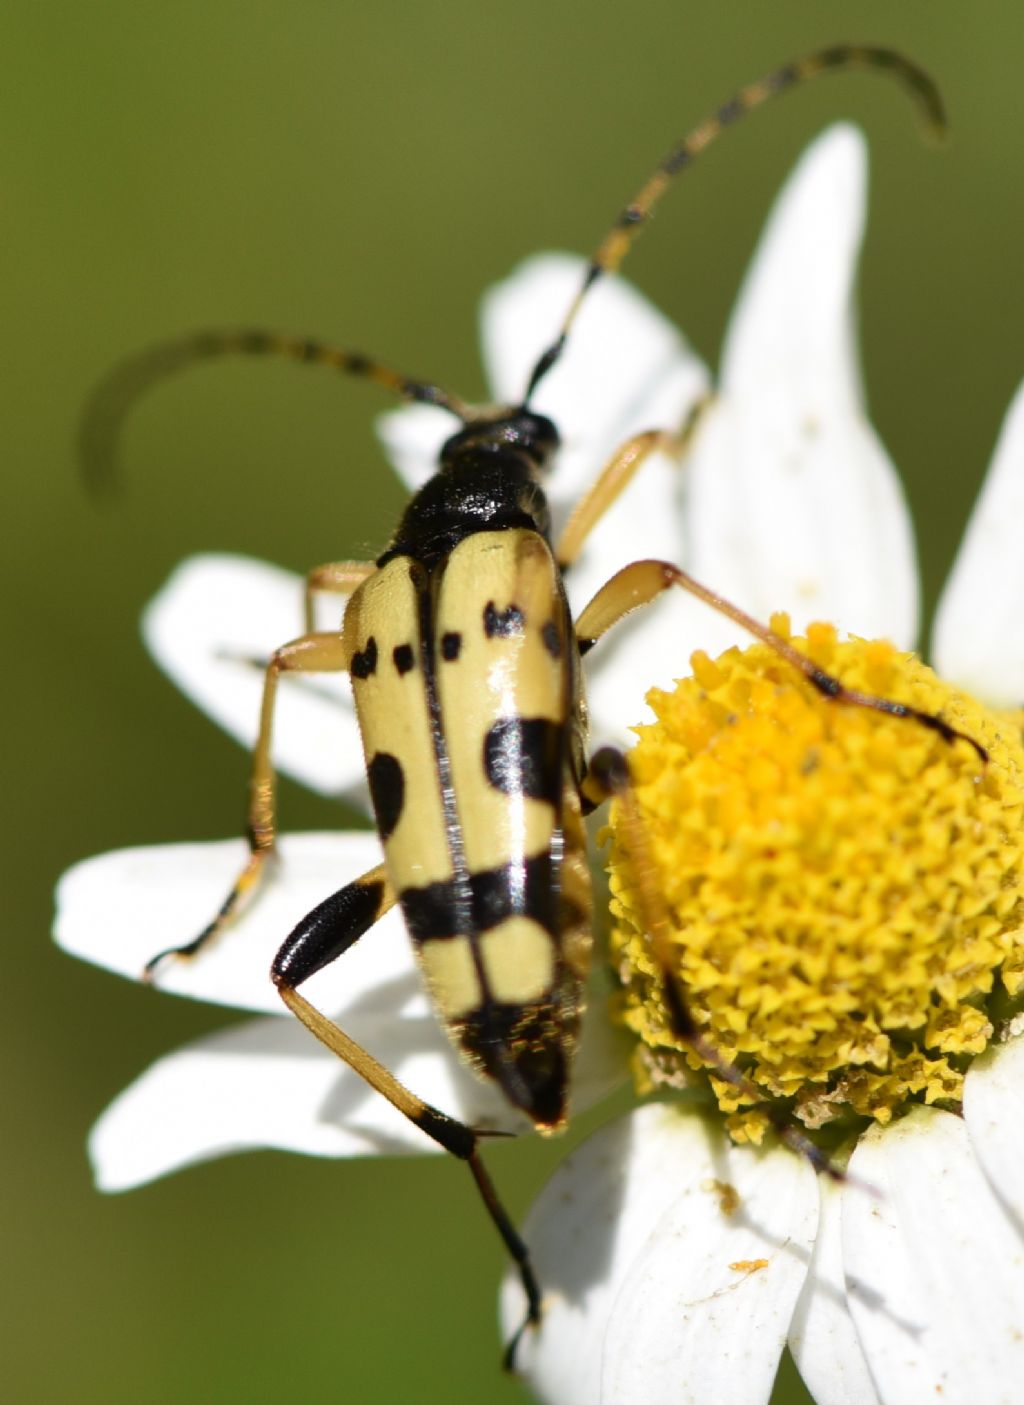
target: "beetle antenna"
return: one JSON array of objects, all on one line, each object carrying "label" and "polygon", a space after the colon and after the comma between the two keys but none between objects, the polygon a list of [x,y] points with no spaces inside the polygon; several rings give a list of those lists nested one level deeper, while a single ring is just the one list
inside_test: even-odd
[{"label": "beetle antenna", "polygon": [[94,492],[110,488],[116,476],[118,435],[123,420],[136,399],[161,380],[199,361],[231,354],[283,356],[302,363],[320,365],[373,382],[408,401],[440,406],[465,424],[470,416],[468,405],[435,384],[406,377],[367,356],[314,340],[259,330],[205,330],[157,344],[116,364],[91,394],[81,420],[79,436],[80,459],[85,480]]},{"label": "beetle antenna", "polygon": [[780,67],[741,90],[673,146],[622,212],[595,252],[554,342],[541,354],[530,376],[523,404],[528,404],[541,380],[559,359],[585,296],[601,277],[618,269],[670,183],[726,129],[748,113],[790,89],[820,75],[855,69],[866,69],[889,73],[908,90],[921,110],[928,135],[941,139],[947,130],[946,114],[939,89],[925,70],[895,50],[884,47],[848,44],[821,49]]}]

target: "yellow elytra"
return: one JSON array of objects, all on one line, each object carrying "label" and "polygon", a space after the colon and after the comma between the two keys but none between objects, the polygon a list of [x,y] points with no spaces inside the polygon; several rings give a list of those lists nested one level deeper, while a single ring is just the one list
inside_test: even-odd
[{"label": "yellow elytra", "polygon": [[354,697],[388,873],[438,1012],[473,1068],[497,1081],[508,1097],[546,1131],[564,1122],[568,1075],[576,1045],[591,932],[589,881],[579,803],[585,731],[572,626],[561,577],[548,542],[536,531],[513,527],[472,533],[438,561],[425,564],[406,554],[393,558],[356,590],[346,610],[343,637],[352,659]]}]

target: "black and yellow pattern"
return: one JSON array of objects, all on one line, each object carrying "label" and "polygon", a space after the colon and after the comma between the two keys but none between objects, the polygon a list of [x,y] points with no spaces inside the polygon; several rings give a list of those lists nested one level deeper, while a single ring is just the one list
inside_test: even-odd
[{"label": "black and yellow pattern", "polygon": [[474,1068],[498,1082],[509,1098],[545,1130],[561,1125],[582,1004],[582,983],[590,942],[590,893],[577,798],[584,735],[572,627],[559,571],[546,538],[531,529],[471,533],[431,572],[404,555],[389,561],[353,595],[346,615],[345,634],[374,807],[389,870],[428,988],[452,1038]]}]

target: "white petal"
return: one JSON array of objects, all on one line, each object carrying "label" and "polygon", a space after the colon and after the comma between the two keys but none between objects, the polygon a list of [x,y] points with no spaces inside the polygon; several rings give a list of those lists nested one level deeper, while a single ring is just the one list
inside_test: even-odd
[{"label": "white petal", "polygon": [[[190,558],[179,566],[146,609],[142,624],[144,639],[156,661],[189,698],[247,748],[255,742],[263,685],[263,671],[253,661],[267,661],[275,648],[303,634],[303,590],[300,578],[270,565],[239,556],[209,555]],[[322,793],[334,794],[362,781],[364,764],[347,674],[282,678],[275,717],[274,758],[277,767]],[[319,603],[323,628],[340,623],[345,603],[340,599]]]},{"label": "white petal", "polygon": [[389,458],[407,487],[415,492],[436,472],[440,450],[445,440],[458,430],[459,422],[448,413],[434,406],[422,405],[411,405],[377,416],[375,428]]},{"label": "white petal", "polygon": [[[854,280],[864,223],[866,160],[863,138],[854,128],[842,125],[828,129],[803,155],[771,214],[733,314],[723,358],[720,399],[697,443],[691,468],[688,528],[693,545],[690,567],[699,578],[762,619],[778,608],[790,610],[798,627],[814,619],[830,619],[846,630],[911,647],[917,636],[917,578],[911,525],[895,470],[865,415],[855,344]],[[705,646],[714,653],[741,637],[723,620],[705,629]]]},{"label": "white petal", "polygon": [[1008,410],[986,478],[938,608],[933,634],[932,654],[943,677],[966,688],[996,706],[1019,707],[1024,699],[1024,642],[1020,625],[1020,604],[1024,591],[1024,385],[1020,386]]},{"label": "white petal", "polygon": [[964,1117],[974,1151],[992,1185],[1020,1223],[1024,1225],[1024,1038],[1018,1037],[988,1050],[973,1062],[966,1076],[964,1098]]},{"label": "white petal", "polygon": [[[146,962],[163,949],[190,941],[214,916],[249,852],[241,840],[120,850],[85,861],[65,873],[57,892],[56,940],[68,952],[132,979],[138,979]],[[195,961],[170,961],[159,971],[159,989],[221,1004],[286,1014],[268,974],[274,954],[299,920],[334,891],[381,861],[381,848],[375,833],[289,835],[280,840],[280,857],[250,908]],[[425,1013],[427,1006],[401,917],[395,908],[343,957],[303,986],[310,999],[338,1012],[355,1008],[380,1012]]]},{"label": "white petal", "polygon": [[886,1405],[984,1400],[985,1405],[1011,1405],[1020,1400],[1024,1366],[1024,1247],[1017,1229],[996,1200],[972,1152],[965,1125],[959,1117],[933,1109],[920,1109],[883,1131],[872,1129],[860,1142],[851,1161],[851,1173],[881,1190],[881,1199],[850,1186],[843,1196],[843,1247],[851,1311],[879,1394]]},{"label": "white petal", "polygon": [[832,1181],[823,1175],[817,1179],[820,1201],[819,1223],[810,1267],[790,1328],[789,1345],[800,1374],[818,1405],[876,1405],[878,1397],[848,1308],[843,1270],[841,1227],[842,1190]]},{"label": "white petal", "polygon": [[[104,1191],[126,1190],[196,1162],[246,1149],[271,1148],[331,1157],[428,1152],[440,1149],[293,1020],[255,1020],[200,1040],[158,1061],[113,1102],[93,1128],[89,1146],[97,1181]],[[393,1012],[377,1013],[368,1005],[343,1013],[344,1030],[371,1051],[409,1087],[436,1106],[477,1128],[524,1131],[526,1120],[510,1108],[495,1085],[476,1078],[460,1063],[434,1016],[396,1018]],[[602,1010],[586,1023],[571,1103],[576,1113],[608,1093],[625,1076],[626,1060]]]},{"label": "white petal", "polygon": [[[196,1162],[245,1149],[272,1148],[331,1157],[426,1152],[440,1149],[294,1020],[266,1019],[247,1023],[199,1041],[157,1062],[109,1106],[92,1131],[89,1147],[97,1182],[103,1190],[125,1190]],[[401,1020],[353,1012],[345,1018],[345,1031],[383,1058],[386,1044],[389,1067],[409,1086],[435,1104],[481,1127],[522,1128],[493,1086],[483,1085],[461,1068],[436,1021],[429,1017]]]},{"label": "white petal", "polygon": [[[599,1400],[603,1340],[619,1285],[656,1224],[678,1196],[691,1141],[691,1112],[653,1103],[610,1124],[586,1140],[560,1165],[533,1205],[523,1228],[545,1296],[544,1319],[539,1333],[527,1332],[518,1347],[516,1365],[543,1401],[558,1405],[593,1404]],[[501,1289],[501,1319],[506,1337],[522,1322],[524,1300],[518,1278],[510,1272]],[[708,1213],[715,1213],[715,1196],[708,1192]],[[699,1140],[702,1129],[692,1129]]]},{"label": "white petal", "polygon": [[[546,1186],[528,1218],[525,1233],[545,1295],[545,1316],[539,1331],[525,1334],[516,1363],[540,1398],[555,1405],[622,1405],[696,1401],[767,1401],[793,1307],[805,1274],[818,1211],[812,1175],[807,1167],[781,1148],[762,1154],[729,1145],[718,1127],[685,1105],[649,1105],[601,1131],[573,1153]],[[503,1289],[502,1314],[505,1331],[512,1332],[522,1316],[522,1294],[511,1274]],[[740,1205],[729,1215],[722,1208],[723,1184],[739,1194]]]}]

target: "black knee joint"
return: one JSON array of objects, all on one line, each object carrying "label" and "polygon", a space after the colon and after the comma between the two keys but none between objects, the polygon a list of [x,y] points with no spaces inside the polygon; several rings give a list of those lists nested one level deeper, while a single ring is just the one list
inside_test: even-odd
[{"label": "black knee joint", "polygon": [[424,1107],[413,1119],[417,1126],[447,1151],[459,1159],[466,1161],[471,1159],[477,1149],[477,1136],[472,1129],[428,1106]]},{"label": "black knee joint", "polygon": [[820,669],[816,669],[808,675],[810,682],[820,693],[829,698],[835,698],[841,695],[844,690],[842,683],[832,675]]},{"label": "black knee joint", "polygon": [[697,1027],[690,1012],[683,999],[676,980],[668,975],[664,981],[663,996],[672,1031],[675,1037],[684,1042],[691,1042],[697,1033]]},{"label": "black knee joint", "polygon": [[607,796],[622,794],[630,785],[630,777],[627,760],[623,752],[611,747],[605,747],[598,750],[591,759],[588,771],[588,778]]}]

